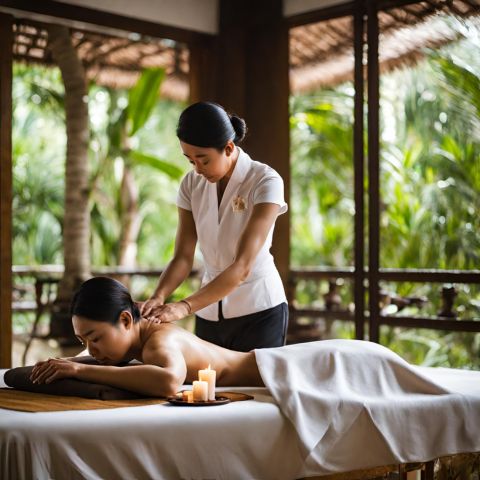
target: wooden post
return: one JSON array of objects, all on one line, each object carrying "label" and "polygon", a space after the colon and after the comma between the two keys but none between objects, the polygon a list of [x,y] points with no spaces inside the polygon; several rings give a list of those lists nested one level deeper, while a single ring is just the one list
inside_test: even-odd
[{"label": "wooden post", "polygon": [[[251,17],[255,22],[248,31],[247,44],[246,115],[247,123],[252,134],[247,138],[246,147],[252,157],[273,167],[283,178],[285,190],[285,200],[289,204],[290,196],[290,138],[289,115],[289,31],[282,15],[282,2],[278,0],[265,0],[261,2],[252,2],[252,12]],[[290,265],[290,213],[288,212],[277,219],[272,250],[277,267],[287,290]]]},{"label": "wooden post", "polygon": [[369,271],[368,275],[369,283],[369,341],[379,342],[379,285],[380,231],[380,218],[379,157],[379,60],[378,56],[379,40],[379,29],[376,0],[368,0],[367,5],[368,18],[367,23],[368,47],[368,164],[369,198]]},{"label": "wooden post", "polygon": [[[278,0],[266,0],[259,2],[252,0],[221,0],[218,45],[217,70],[217,91],[216,100],[228,110],[245,118],[249,132],[243,146],[252,158],[271,166],[283,177],[285,188],[285,199],[288,203],[290,198],[289,127],[289,48],[288,27],[282,16],[282,2]],[[288,212],[277,219],[272,249],[276,264],[286,288],[288,291],[290,237],[290,216]]]},{"label": "wooden post", "polygon": [[216,55],[218,44],[212,39],[208,41],[195,42],[188,45],[189,49],[189,100],[191,104],[199,101],[208,101],[216,98]]},{"label": "wooden post", "polygon": [[13,16],[0,14],[0,138],[0,368],[11,368],[12,339],[12,203],[12,75],[13,21]]},{"label": "wooden post", "polygon": [[[234,113],[239,116],[246,119],[249,128],[249,122],[246,113],[246,106],[249,101],[246,97],[246,72],[247,42],[249,19],[248,11],[251,0],[220,0],[219,7],[219,32],[217,38],[217,54],[216,83],[215,100],[227,109],[228,113]],[[251,16],[255,16],[256,6],[252,5]]]},{"label": "wooden post", "polygon": [[364,267],[365,250],[364,233],[364,182],[365,178],[364,169],[364,81],[363,57],[364,37],[364,9],[363,0],[357,0],[353,19],[354,29],[354,47],[355,65],[354,70],[355,92],[354,115],[354,185],[355,207],[355,224],[354,228],[355,244],[355,254],[354,258],[355,266],[354,286],[355,312],[355,338],[361,340],[365,338],[364,328],[365,318],[364,312],[365,306]]}]

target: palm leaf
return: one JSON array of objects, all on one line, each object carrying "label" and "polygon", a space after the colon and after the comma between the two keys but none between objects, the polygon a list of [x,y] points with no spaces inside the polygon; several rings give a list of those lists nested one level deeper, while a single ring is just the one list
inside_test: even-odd
[{"label": "palm leaf", "polygon": [[135,164],[146,165],[162,172],[168,175],[173,179],[179,179],[183,174],[183,170],[173,164],[151,155],[136,151],[131,151],[127,154],[129,155],[129,160],[134,162]]},{"label": "palm leaf", "polygon": [[165,70],[160,68],[145,69],[136,84],[129,92],[129,102],[127,108],[127,115],[130,125],[129,136],[133,136],[146,122],[150,116],[157,101],[159,89],[165,75]]}]

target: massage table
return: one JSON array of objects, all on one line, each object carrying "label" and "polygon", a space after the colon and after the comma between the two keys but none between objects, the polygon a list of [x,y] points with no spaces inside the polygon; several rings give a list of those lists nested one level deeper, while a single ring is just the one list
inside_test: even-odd
[{"label": "massage table", "polygon": [[[405,462],[394,465],[383,452],[370,451],[368,436],[362,444],[364,464],[351,463],[349,457],[349,432],[343,433],[343,444],[339,444],[338,453],[342,458],[332,458],[322,464],[318,462],[319,452],[306,457],[294,426],[266,388],[228,387],[227,391],[236,391],[253,395],[255,399],[210,407],[191,408],[175,406],[165,403],[143,406],[82,411],[43,412],[33,413],[0,409],[0,479],[170,479],[287,480],[303,478],[370,478],[396,469],[402,473],[409,469]],[[479,400],[472,411],[479,417],[462,419],[467,424],[480,425],[480,372],[439,368],[416,367],[423,376],[450,390]],[[448,427],[440,416],[437,425],[431,425],[432,436],[443,430],[448,435]],[[408,462],[428,462],[434,458],[417,458],[413,453]],[[473,443],[464,453],[472,453],[479,450]],[[462,453],[456,450],[441,452],[439,456]],[[0,386],[4,387],[3,378],[4,371],[0,371]],[[426,470],[431,472],[431,463]]]}]

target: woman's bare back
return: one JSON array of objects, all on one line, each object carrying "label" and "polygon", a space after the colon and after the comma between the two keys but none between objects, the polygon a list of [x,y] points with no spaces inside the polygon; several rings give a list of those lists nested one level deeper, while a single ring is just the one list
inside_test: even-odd
[{"label": "woman's bare back", "polygon": [[157,324],[150,322],[142,321],[141,332],[142,347],[159,349],[176,347],[182,354],[185,360],[187,371],[186,382],[190,383],[198,378],[198,370],[207,368],[209,366],[217,372],[217,386],[264,386],[256,364],[254,352],[239,352],[226,349],[205,341],[184,329],[176,325],[169,323]]}]

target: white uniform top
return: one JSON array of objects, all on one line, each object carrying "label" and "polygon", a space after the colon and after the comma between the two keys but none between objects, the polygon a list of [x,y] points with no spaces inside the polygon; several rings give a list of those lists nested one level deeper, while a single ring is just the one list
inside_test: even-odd
[{"label": "white uniform top", "polygon": [[[252,213],[253,205],[261,203],[272,203],[280,205],[279,215],[287,211],[288,207],[284,200],[283,180],[276,171],[267,165],[253,160],[239,147],[239,156],[222,198],[218,206],[217,184],[209,182],[201,175],[192,170],[183,178],[177,198],[178,207],[191,211],[195,222],[198,240],[205,264],[205,271],[202,281],[202,286],[209,283],[234,262],[238,241]],[[270,253],[274,224],[267,236],[266,240],[255,260],[247,279],[222,300],[222,311],[224,318],[232,318],[258,312],[278,305],[286,301],[283,285]],[[218,321],[218,303],[214,303],[196,312],[198,316],[209,320]]]}]

